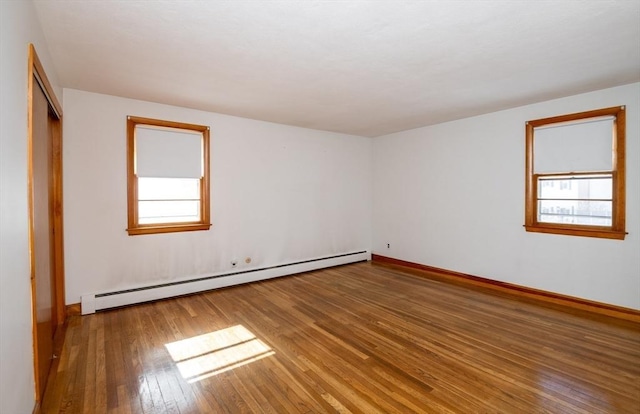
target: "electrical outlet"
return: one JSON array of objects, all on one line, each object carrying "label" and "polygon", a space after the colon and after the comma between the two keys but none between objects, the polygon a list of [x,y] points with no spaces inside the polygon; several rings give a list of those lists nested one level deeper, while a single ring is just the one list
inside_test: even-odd
[{"label": "electrical outlet", "polygon": [[390,249],[390,243],[387,243],[387,249]]}]

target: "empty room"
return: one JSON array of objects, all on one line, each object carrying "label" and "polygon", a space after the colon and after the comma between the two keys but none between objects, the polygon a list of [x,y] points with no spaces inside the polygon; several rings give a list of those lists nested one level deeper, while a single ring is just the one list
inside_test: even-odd
[{"label": "empty room", "polygon": [[63,413],[640,413],[640,0],[475,1],[341,0],[196,1],[192,0],[0,0],[0,208],[0,414]]}]

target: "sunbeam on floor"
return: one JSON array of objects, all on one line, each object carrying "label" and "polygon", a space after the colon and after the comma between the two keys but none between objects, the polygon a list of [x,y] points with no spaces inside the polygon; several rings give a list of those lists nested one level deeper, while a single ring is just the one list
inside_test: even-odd
[{"label": "sunbeam on floor", "polygon": [[275,354],[275,352],[268,346],[242,325],[238,325],[205,334],[166,344],[165,347],[175,362],[183,378],[191,383],[205,379]]}]

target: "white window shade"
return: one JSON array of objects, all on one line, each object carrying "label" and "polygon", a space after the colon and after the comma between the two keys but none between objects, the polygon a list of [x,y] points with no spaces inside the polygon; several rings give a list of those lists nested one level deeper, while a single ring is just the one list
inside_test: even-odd
[{"label": "white window shade", "polygon": [[202,134],[150,128],[136,126],[135,135],[135,149],[136,173],[138,177],[192,178],[200,178],[202,174]]},{"label": "white window shade", "polygon": [[534,128],[534,173],[584,172],[589,171],[612,171],[613,143],[613,117],[606,117],[586,121],[558,124]]}]

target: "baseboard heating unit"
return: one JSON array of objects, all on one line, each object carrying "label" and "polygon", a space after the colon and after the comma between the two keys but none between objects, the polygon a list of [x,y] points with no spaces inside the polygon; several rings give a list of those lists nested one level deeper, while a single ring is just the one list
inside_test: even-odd
[{"label": "baseboard heating unit", "polygon": [[123,290],[82,295],[81,300],[81,311],[83,315],[95,313],[97,311],[156,300],[174,297],[257,281],[295,274],[324,268],[370,260],[370,253],[366,251],[353,252],[281,264],[259,268],[235,271],[188,279],[180,280]]}]

